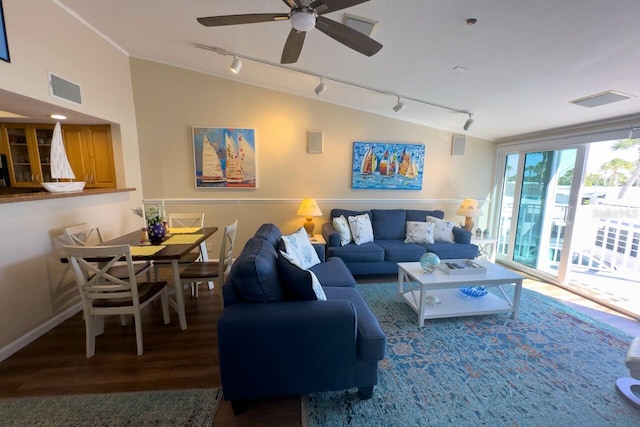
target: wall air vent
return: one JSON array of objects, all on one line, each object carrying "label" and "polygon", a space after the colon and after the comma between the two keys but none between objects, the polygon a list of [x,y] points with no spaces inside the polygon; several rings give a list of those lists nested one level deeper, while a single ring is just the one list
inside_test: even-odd
[{"label": "wall air vent", "polygon": [[82,105],[81,89],[79,85],[62,78],[56,75],[49,73],[49,83],[52,96],[58,98],[81,105]]},{"label": "wall air vent", "polygon": [[578,99],[570,101],[568,102],[572,103],[590,108],[607,104],[631,98],[634,95],[630,95],[610,90],[603,92],[599,93]]}]

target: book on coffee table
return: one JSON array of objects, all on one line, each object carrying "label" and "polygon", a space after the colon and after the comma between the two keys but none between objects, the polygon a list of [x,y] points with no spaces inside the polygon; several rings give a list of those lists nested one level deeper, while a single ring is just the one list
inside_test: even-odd
[{"label": "book on coffee table", "polygon": [[445,273],[452,275],[463,274],[477,274],[486,273],[486,268],[479,264],[471,260],[461,259],[463,260],[456,260],[442,261],[440,265]]}]

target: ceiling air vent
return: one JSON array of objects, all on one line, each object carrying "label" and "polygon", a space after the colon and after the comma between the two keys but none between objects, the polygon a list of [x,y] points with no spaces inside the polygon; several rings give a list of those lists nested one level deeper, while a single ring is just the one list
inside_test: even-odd
[{"label": "ceiling air vent", "polygon": [[610,90],[578,99],[569,102],[572,103],[590,108],[607,104],[631,98],[634,96]]},{"label": "ceiling air vent", "polygon": [[378,24],[378,21],[373,20],[345,13],[344,12],[343,24],[362,33],[363,34],[370,37],[374,34]]},{"label": "ceiling air vent", "polygon": [[49,74],[49,82],[52,96],[59,98],[78,104],[82,105],[81,91],[80,86],[76,84],[53,74]]}]

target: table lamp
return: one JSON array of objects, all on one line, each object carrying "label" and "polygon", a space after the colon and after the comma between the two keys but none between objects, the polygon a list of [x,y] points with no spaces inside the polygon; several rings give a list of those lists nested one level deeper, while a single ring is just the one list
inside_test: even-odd
[{"label": "table lamp", "polygon": [[459,207],[456,212],[457,215],[463,216],[466,218],[465,221],[464,229],[473,232],[474,223],[472,218],[476,216],[481,216],[482,212],[478,206],[478,202],[474,199],[469,198],[464,200]]},{"label": "table lamp", "polygon": [[314,236],[313,235],[314,225],[312,217],[316,216],[322,216],[322,212],[321,212],[315,199],[309,198],[305,198],[302,202],[297,212],[298,216],[306,216],[306,222],[304,223],[304,227],[310,237]]}]

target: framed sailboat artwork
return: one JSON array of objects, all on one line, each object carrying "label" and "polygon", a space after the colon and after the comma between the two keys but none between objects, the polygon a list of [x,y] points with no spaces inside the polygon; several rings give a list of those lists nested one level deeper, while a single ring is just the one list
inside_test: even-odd
[{"label": "framed sailboat artwork", "polygon": [[4,17],[4,13],[3,9],[2,0],[0,0],[0,59],[10,63],[9,49],[8,46],[6,30]]},{"label": "framed sailboat artwork", "polygon": [[354,141],[352,171],[352,188],[357,189],[419,190],[421,190],[424,167],[425,153],[425,146],[421,144],[410,144],[390,142],[366,142]]},{"label": "framed sailboat artwork", "polygon": [[193,127],[193,135],[195,182],[195,188],[243,188],[247,189],[256,188],[255,129],[239,128]]}]

